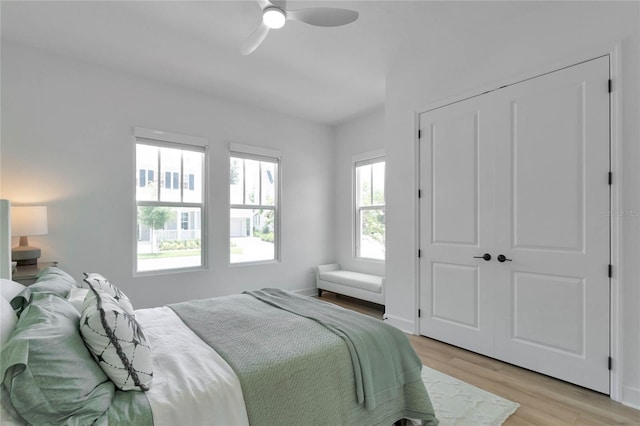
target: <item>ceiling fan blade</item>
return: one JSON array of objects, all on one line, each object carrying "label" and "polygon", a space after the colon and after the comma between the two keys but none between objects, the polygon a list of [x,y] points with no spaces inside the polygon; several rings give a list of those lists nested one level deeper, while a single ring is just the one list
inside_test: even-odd
[{"label": "ceiling fan blade", "polygon": [[358,19],[359,13],[356,11],[345,9],[320,7],[316,8],[312,8],[296,10],[286,10],[287,18],[303,22],[311,25],[325,27],[334,27],[348,24]]},{"label": "ceiling fan blade", "polygon": [[273,5],[271,1],[267,0],[256,0],[262,10],[263,10],[268,7],[272,7]]},{"label": "ceiling fan blade", "polygon": [[259,26],[247,39],[243,44],[241,48],[241,54],[246,56],[253,52],[263,41],[266,37],[270,29],[265,24],[261,22]]}]

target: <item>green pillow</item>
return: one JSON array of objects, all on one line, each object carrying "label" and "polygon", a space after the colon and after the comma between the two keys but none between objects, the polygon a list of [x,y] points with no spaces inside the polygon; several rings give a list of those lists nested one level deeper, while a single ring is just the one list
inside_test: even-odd
[{"label": "green pillow", "polygon": [[80,318],[80,314],[67,300],[50,293],[33,293],[30,304],[24,310],[10,339],[2,349],[1,358],[0,376],[9,393],[11,402],[18,413],[31,424],[91,424],[108,409],[114,397],[115,387],[95,361],[85,345],[78,331]]},{"label": "green pillow", "polygon": [[32,292],[41,291],[46,291],[55,293],[66,298],[71,288],[75,287],[80,288],[81,286],[73,277],[59,268],[57,267],[51,266],[42,270],[38,275],[36,282],[29,286]]},{"label": "green pillow", "polygon": [[66,299],[72,287],[81,288],[80,284],[70,275],[57,267],[51,266],[42,270],[38,275],[37,281],[26,288],[11,300],[11,305],[20,317],[22,312],[29,304],[33,294],[42,292],[55,294]]}]

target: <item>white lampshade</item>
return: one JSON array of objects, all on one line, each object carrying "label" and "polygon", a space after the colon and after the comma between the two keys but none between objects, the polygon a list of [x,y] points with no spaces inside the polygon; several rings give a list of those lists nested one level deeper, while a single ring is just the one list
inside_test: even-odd
[{"label": "white lampshade", "polygon": [[11,211],[11,232],[13,236],[25,236],[44,235],[48,233],[47,208],[46,206],[12,206]]}]

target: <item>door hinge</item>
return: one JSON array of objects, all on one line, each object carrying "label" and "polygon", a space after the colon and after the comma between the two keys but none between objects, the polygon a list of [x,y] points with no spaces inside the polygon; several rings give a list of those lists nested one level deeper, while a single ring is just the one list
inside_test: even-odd
[{"label": "door hinge", "polygon": [[420,188],[418,191],[418,198],[421,198],[422,194]]},{"label": "door hinge", "polygon": [[611,278],[613,277],[613,267],[610,263],[608,266],[608,277]]},{"label": "door hinge", "polygon": [[422,136],[421,130],[420,128],[418,131],[418,139],[421,139],[421,134]]},{"label": "door hinge", "polygon": [[612,93],[613,89],[612,79],[609,79],[608,82],[608,92],[611,93]]},{"label": "door hinge", "polygon": [[421,249],[418,249],[418,258],[421,258],[422,252],[421,254]]},{"label": "door hinge", "polygon": [[608,370],[612,370],[612,358],[610,355],[608,358]]},{"label": "door hinge", "polygon": [[611,171],[608,174],[608,184],[611,185],[612,185],[613,181],[613,175]]},{"label": "door hinge", "polygon": [[421,309],[418,309],[418,318],[421,318]]}]

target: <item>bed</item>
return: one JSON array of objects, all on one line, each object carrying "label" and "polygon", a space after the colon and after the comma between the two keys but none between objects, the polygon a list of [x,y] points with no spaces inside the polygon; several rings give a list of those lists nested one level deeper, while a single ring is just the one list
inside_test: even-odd
[{"label": "bed", "polygon": [[5,278],[0,282],[2,323],[0,369],[2,381],[2,424],[264,425],[391,425],[403,419],[419,424],[437,425],[429,396],[420,377],[421,363],[402,332],[377,320],[327,303],[276,289],[264,289],[231,296],[183,302],[156,308],[135,310],[124,293],[100,274],[88,273],[79,281],[55,266],[46,269],[29,288]]}]

